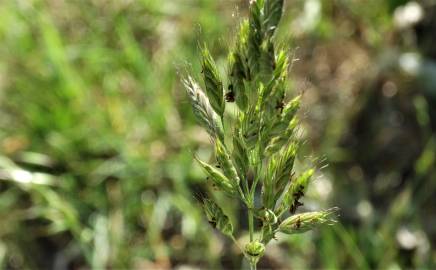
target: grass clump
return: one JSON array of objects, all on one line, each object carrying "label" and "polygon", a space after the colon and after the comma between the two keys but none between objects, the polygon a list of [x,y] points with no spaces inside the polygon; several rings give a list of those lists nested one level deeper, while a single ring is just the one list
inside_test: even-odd
[{"label": "grass clump", "polygon": [[[243,251],[253,270],[264,253],[265,247],[278,233],[293,234],[307,231],[318,225],[332,223],[331,217],[336,209],[300,214],[296,214],[314,171],[313,167],[298,176],[294,171],[294,165],[300,144],[295,132],[298,125],[297,112],[300,106],[300,95],[287,102],[286,95],[286,85],[290,61],[286,50],[276,45],[275,33],[283,12],[284,0],[259,0],[250,2],[249,18],[242,21],[234,45],[229,54],[228,61],[228,77],[223,80],[213,59],[206,46],[202,50],[202,73],[205,90],[189,75],[184,81],[197,120],[207,130],[215,147],[216,166],[197,159],[200,165],[208,175],[208,179],[221,191],[229,196],[239,198],[246,207],[247,211],[250,242],[246,244]],[[209,223],[234,240],[233,225],[218,204],[206,196],[202,201]],[[236,119],[229,119],[225,113],[226,102],[235,102],[237,108]],[[291,217],[285,218],[285,212],[291,213]],[[226,137],[226,130],[230,130],[231,135]]]}]

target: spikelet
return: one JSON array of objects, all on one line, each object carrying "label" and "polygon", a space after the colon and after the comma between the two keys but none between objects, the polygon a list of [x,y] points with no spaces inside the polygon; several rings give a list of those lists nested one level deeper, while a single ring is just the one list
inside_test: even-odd
[{"label": "spikelet", "polygon": [[223,143],[219,140],[215,140],[215,155],[221,169],[226,177],[235,183],[233,186],[239,185],[240,179],[230,156],[226,148]]},{"label": "spikelet", "polygon": [[235,100],[240,110],[245,110],[248,104],[248,99],[245,90],[244,78],[246,77],[245,73],[242,57],[238,52],[234,52],[229,55],[229,60],[230,79],[229,77],[230,82],[228,86],[228,91],[225,96],[226,102],[234,102]]},{"label": "spikelet", "polygon": [[248,155],[246,150],[247,148],[245,144],[243,139],[241,137],[239,130],[234,131],[233,140],[233,149],[232,154],[240,179],[245,179],[246,177],[246,173],[248,170],[249,164]]},{"label": "spikelet", "polygon": [[271,39],[266,39],[268,40],[263,41],[260,49],[259,69],[260,77],[263,82],[268,82],[272,77],[272,73],[276,66],[275,59],[275,52],[274,45]]},{"label": "spikelet", "polygon": [[283,135],[286,131],[287,128],[296,115],[297,112],[300,106],[300,96],[298,96],[294,98],[294,99],[287,103],[283,109],[283,111],[279,117],[273,122],[269,131],[268,138]]},{"label": "spikelet", "polygon": [[263,109],[268,116],[268,117],[272,117],[274,115],[280,115],[283,111],[285,95],[287,85],[286,84],[287,80],[289,63],[288,58],[284,50],[280,50],[275,56],[274,61],[268,57],[263,59],[263,66],[266,66],[263,70],[264,73],[268,71],[268,67],[272,62],[275,66],[273,70],[268,74],[263,74],[262,79],[270,78],[270,80],[265,83],[266,87],[266,91],[262,92],[264,102]]},{"label": "spikelet", "polygon": [[271,158],[267,167],[266,175],[265,176],[263,180],[262,191],[261,196],[262,194],[262,203],[265,208],[270,209],[274,209],[274,204],[273,200],[274,196],[274,176],[275,172],[274,170],[276,166],[276,162],[274,158]]},{"label": "spikelet", "polygon": [[274,171],[274,185],[275,193],[274,200],[277,201],[279,196],[280,197],[286,186],[289,182],[291,178],[293,168],[299,145],[298,143],[291,143],[285,148],[279,152],[277,160],[277,165]]},{"label": "spikelet", "polygon": [[259,59],[261,55],[261,47],[263,38],[262,27],[262,22],[261,5],[262,5],[261,1],[253,1],[250,5],[249,27],[247,53],[249,67],[249,71],[250,75],[248,79],[250,82],[252,78],[253,80],[253,75],[257,74],[259,70]]},{"label": "spikelet", "polygon": [[296,118],[294,118],[289,124],[285,131],[280,134],[277,136],[272,138],[265,150],[265,154],[268,156],[278,151],[285,145],[292,140],[295,135],[295,131],[298,124],[298,122]]},{"label": "spikelet", "polygon": [[229,179],[222,173],[217,169],[210,165],[196,158],[197,161],[207,174],[209,178],[216,186],[227,194],[231,196],[237,194],[237,188],[235,188],[235,186],[234,182]]},{"label": "spikelet", "polygon": [[297,96],[289,102],[287,104],[284,108],[283,110],[281,122],[285,124],[288,124],[295,116],[297,112],[300,107],[301,96]]},{"label": "spikelet", "polygon": [[253,107],[250,107],[246,113],[240,115],[239,120],[240,123],[242,136],[247,147],[247,149],[253,149],[255,146],[258,139],[259,133],[259,118],[257,113],[256,112],[256,108],[252,106]]},{"label": "spikelet", "polygon": [[284,0],[265,0],[264,9],[263,27],[265,31],[268,36],[272,36],[274,33],[276,29],[281,18],[283,12],[283,8]]},{"label": "spikelet", "polygon": [[261,237],[263,243],[267,243],[271,241],[271,240],[275,238],[276,231],[274,229],[272,225],[266,224],[267,225],[263,225],[261,231],[262,235],[262,239]]},{"label": "spikelet", "polygon": [[285,50],[281,50],[277,53],[276,58],[276,66],[273,72],[273,79],[271,80],[275,81],[281,78],[282,79],[286,79],[286,78],[288,74],[289,60]]},{"label": "spikelet", "polygon": [[306,192],[309,182],[315,171],[313,168],[307,170],[295,179],[293,179],[287,190],[279,208],[277,211],[278,216],[282,215],[288,208],[291,214],[294,214],[298,208],[302,204],[299,200],[303,197]]},{"label": "spikelet", "polygon": [[213,138],[217,138],[223,140],[224,136],[221,123],[217,114],[211,106],[207,97],[201,89],[199,85],[192,79],[189,75],[188,78],[184,80],[184,84],[191,102],[193,109],[195,115],[199,124],[203,126],[206,130]]},{"label": "spikelet", "polygon": [[249,25],[248,20],[244,20],[241,24],[235,48],[229,53],[228,61],[229,71],[229,80],[228,91],[225,96],[226,102],[231,102],[235,101],[241,111],[243,111],[247,108],[248,104],[248,98],[245,86],[245,81],[250,79],[250,69],[248,65],[247,56],[247,51],[248,31]]},{"label": "spikelet", "polygon": [[249,257],[250,261],[255,264],[264,253],[265,249],[265,245],[262,243],[256,240],[246,244],[245,248],[245,252]]},{"label": "spikelet", "polygon": [[298,144],[292,143],[271,158],[269,162],[265,179],[263,197],[263,202],[265,206],[270,209],[274,208],[276,202],[283,192],[286,186],[290,180],[294,163],[298,148]]},{"label": "spikelet", "polygon": [[277,223],[278,219],[274,212],[273,211],[269,209],[264,208],[259,211],[258,210],[257,216],[260,220],[261,219],[264,224],[270,224],[272,225]]},{"label": "spikelet", "polygon": [[230,221],[230,220],[227,215],[225,215],[223,211],[215,202],[210,199],[206,198],[204,198],[202,204],[203,202],[203,208],[206,214],[208,220],[211,225],[219,230],[224,234],[228,236],[232,237],[233,231],[233,226]]},{"label": "spikelet", "polygon": [[202,50],[202,61],[203,77],[205,85],[206,93],[209,99],[210,103],[212,107],[219,116],[222,117],[224,112],[225,107],[223,89],[223,84],[220,78],[218,70],[216,66],[215,62],[206,46],[204,46]]},{"label": "spikelet", "polygon": [[317,226],[325,224],[330,225],[334,224],[336,221],[332,218],[339,209],[335,207],[330,209],[322,211],[310,212],[294,215],[284,220],[279,226],[279,231],[287,234],[291,234],[302,233],[311,230]]}]

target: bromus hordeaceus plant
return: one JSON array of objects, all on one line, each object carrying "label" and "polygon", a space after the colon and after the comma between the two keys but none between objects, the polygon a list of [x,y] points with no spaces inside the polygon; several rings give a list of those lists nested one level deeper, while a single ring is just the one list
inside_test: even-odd
[{"label": "bromus hordeaceus plant", "polygon": [[[294,163],[299,147],[299,141],[296,132],[298,121],[296,114],[300,105],[300,95],[285,103],[286,84],[290,62],[286,51],[276,45],[274,34],[282,15],[284,0],[252,0],[250,4],[249,18],[242,21],[235,44],[228,57],[228,79],[223,80],[213,59],[206,47],[202,47],[202,75],[204,83],[204,89],[191,77],[185,78],[184,83],[191,101],[196,118],[209,134],[215,147],[215,157],[218,165],[211,165],[196,158],[208,177],[219,190],[230,196],[239,198],[247,208],[248,218],[249,241],[242,250],[253,270],[264,252],[266,244],[275,238],[276,233],[294,234],[307,231],[321,224],[333,224],[332,216],[336,211],[335,207],[329,210],[296,214],[297,208],[302,205],[300,201],[314,172],[312,168],[298,175],[293,170]],[[202,202],[207,217],[210,223],[224,234],[235,240],[232,223],[214,199],[205,197]],[[236,120],[228,121],[224,114],[227,102],[235,102],[237,106]],[[226,136],[224,130],[231,131],[231,136]]]}]

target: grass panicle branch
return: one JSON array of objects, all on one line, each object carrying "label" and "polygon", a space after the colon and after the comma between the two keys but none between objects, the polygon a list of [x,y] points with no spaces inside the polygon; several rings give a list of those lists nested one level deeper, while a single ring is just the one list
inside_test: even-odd
[{"label": "grass panicle branch", "polygon": [[[284,0],[259,0],[250,2],[249,18],[242,21],[233,47],[229,50],[228,63],[228,78],[221,79],[215,62],[206,47],[202,47],[202,69],[205,91],[189,76],[184,82],[198,122],[208,131],[214,144],[216,166],[196,159],[215,187],[229,196],[238,197],[247,208],[249,240],[243,251],[253,270],[264,253],[265,247],[279,232],[290,234],[305,232],[323,224],[334,224],[332,218],[337,208],[322,211],[296,214],[315,169],[310,169],[298,175],[293,169],[299,152],[298,123],[297,111],[300,107],[301,97],[297,96],[291,99],[286,98],[289,63],[289,57],[284,49],[276,45],[275,33],[283,13]],[[202,201],[209,222],[220,231],[235,240],[232,223],[210,195]],[[227,122],[225,102],[236,102],[237,118]],[[224,138],[223,123],[231,132],[231,138]],[[287,212],[289,216],[282,220]],[[228,82],[224,88],[223,81]],[[260,196],[261,201],[255,201]]]},{"label": "grass panicle branch", "polygon": [[284,220],[279,226],[279,231],[286,234],[291,234],[302,233],[311,230],[317,226],[322,224],[333,225],[336,221],[332,218],[338,210],[337,208],[332,208],[324,211],[308,212],[291,216]]},{"label": "grass panicle branch", "polygon": [[196,83],[192,77],[188,77],[188,78],[184,80],[184,84],[190,99],[193,109],[195,115],[197,120],[206,130],[212,138],[217,138],[223,140],[224,136],[222,127],[222,123],[220,123],[219,117],[212,107],[210,103],[208,98],[201,89],[199,85]]},{"label": "grass panicle branch", "polygon": [[230,221],[227,215],[225,215],[222,209],[213,201],[207,198],[203,198],[203,207],[209,222],[214,228],[216,228],[224,234],[231,237],[233,236],[233,226]]},{"label": "grass panicle branch", "polygon": [[205,87],[208,98],[212,107],[218,115],[222,118],[224,113],[225,106],[223,88],[223,84],[220,78],[220,76],[217,68],[215,62],[206,46],[202,50],[202,70]]}]

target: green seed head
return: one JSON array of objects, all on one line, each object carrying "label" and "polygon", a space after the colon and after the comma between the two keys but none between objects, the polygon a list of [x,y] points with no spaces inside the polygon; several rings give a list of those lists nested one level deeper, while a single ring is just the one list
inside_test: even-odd
[{"label": "green seed head", "polygon": [[286,191],[282,201],[279,208],[276,211],[276,215],[280,216],[288,209],[291,214],[294,214],[297,210],[299,206],[304,205],[299,200],[305,195],[309,182],[311,178],[315,171],[313,168],[311,168],[303,173],[297,178],[291,180],[291,183]]},{"label": "green seed head", "polygon": [[245,179],[246,175],[248,171],[249,162],[247,153],[246,148],[247,148],[238,129],[234,132],[233,141],[233,149],[232,154],[240,179]]},{"label": "green seed head", "polygon": [[283,12],[283,8],[284,0],[265,0],[264,9],[264,13],[263,28],[265,29],[266,33],[268,36],[272,36],[274,33],[276,29],[281,18]]},{"label": "green seed head", "polygon": [[265,248],[264,244],[256,240],[257,241],[253,241],[245,245],[245,253],[253,259],[257,260],[264,254]]},{"label": "green seed head", "polygon": [[285,130],[280,134],[272,138],[265,150],[265,154],[268,156],[273,154],[280,150],[281,148],[295,137],[295,131],[298,124],[298,121],[295,117],[289,124]]},{"label": "green seed head", "polygon": [[248,76],[248,70],[244,62],[245,57],[240,51],[236,50],[229,55],[229,71],[230,69],[228,91],[226,94],[226,101],[231,102],[235,101],[241,111],[246,109],[248,105],[248,99],[245,86],[245,81]]},{"label": "green seed head", "polygon": [[201,89],[199,85],[195,82],[193,78],[189,77],[184,80],[184,84],[191,102],[193,109],[195,115],[199,124],[203,126],[206,130],[213,138],[224,139],[223,129],[222,131],[222,125],[217,114],[213,109],[210,103],[208,98]]},{"label": "green seed head", "polygon": [[215,140],[215,151],[217,160],[219,164],[219,165],[227,178],[234,182],[234,186],[239,185],[240,179],[238,175],[237,171],[229,154],[226,148],[223,143],[219,140]]},{"label": "green seed head", "polygon": [[225,215],[222,209],[213,201],[210,199],[206,198],[204,199],[203,200],[203,207],[209,222],[211,225],[219,230],[224,234],[230,236],[232,236],[233,232],[233,226],[230,221],[227,215]]},{"label": "green seed head", "polygon": [[205,85],[206,92],[212,107],[219,116],[222,117],[224,112],[225,105],[224,100],[223,88],[223,84],[220,78],[218,70],[215,63],[206,46],[202,50],[202,59],[203,77]]},{"label": "green seed head", "polygon": [[199,164],[204,170],[208,176],[208,177],[218,188],[222,190],[229,195],[233,196],[237,193],[237,189],[232,181],[227,178],[224,174],[214,167],[198,159],[196,159]]},{"label": "green seed head", "polygon": [[242,136],[245,144],[246,144],[247,148],[251,150],[255,147],[259,137],[259,119],[258,115],[254,106],[251,106],[246,113],[240,115],[239,120],[240,123]]},{"label": "green seed head", "polygon": [[[250,5],[249,29],[248,32],[248,43],[247,54],[250,71],[251,75],[257,75],[259,70],[259,62],[261,54],[261,47],[263,38],[262,25],[262,5],[261,1],[253,1]],[[254,76],[250,76],[250,80],[253,79]]]},{"label": "green seed head", "polygon": [[282,194],[286,186],[289,182],[291,178],[294,163],[297,152],[298,147],[298,143],[292,143],[285,148],[281,151],[275,154],[270,158],[265,178],[263,194],[263,202],[265,206],[270,209],[274,209],[276,203],[279,198]]},{"label": "green seed head", "polygon": [[334,224],[336,221],[332,218],[339,209],[335,207],[324,211],[310,212],[294,215],[288,218],[282,222],[279,226],[279,231],[287,234],[291,234],[302,233],[311,230],[317,226],[325,224],[330,225]]},{"label": "green seed head", "polygon": [[283,110],[281,122],[286,124],[288,125],[295,116],[299,108],[300,108],[301,96],[297,96],[289,102],[286,105]]},{"label": "green seed head", "polygon": [[[300,95],[289,101],[286,97],[288,76],[290,61],[287,48],[277,46],[275,34],[283,12],[284,0],[250,0],[248,19],[242,20],[233,46],[229,51],[227,71],[227,78],[221,79],[215,62],[205,46],[202,50],[202,63],[205,94],[191,77],[184,81],[198,121],[210,134],[215,147],[216,167],[197,160],[212,182],[227,195],[236,196],[244,203],[248,212],[248,227],[251,241],[244,247],[244,253],[250,261],[251,265],[255,265],[264,252],[266,244],[273,239],[278,231],[290,234],[304,232],[320,224],[333,224],[331,217],[337,209],[294,215],[280,223],[280,217],[288,210],[292,215],[301,204],[300,200],[305,193],[314,169],[308,170],[295,178],[294,164],[299,149],[297,112],[300,107]],[[215,203],[208,199],[203,203],[209,222],[228,236],[232,237],[233,227],[228,218]],[[225,102],[236,102],[234,118],[224,114]],[[224,138],[224,128],[232,133],[230,138]],[[258,228],[259,240],[252,241]],[[261,202],[258,201],[260,189]],[[227,84],[223,88],[223,80]]]}]

